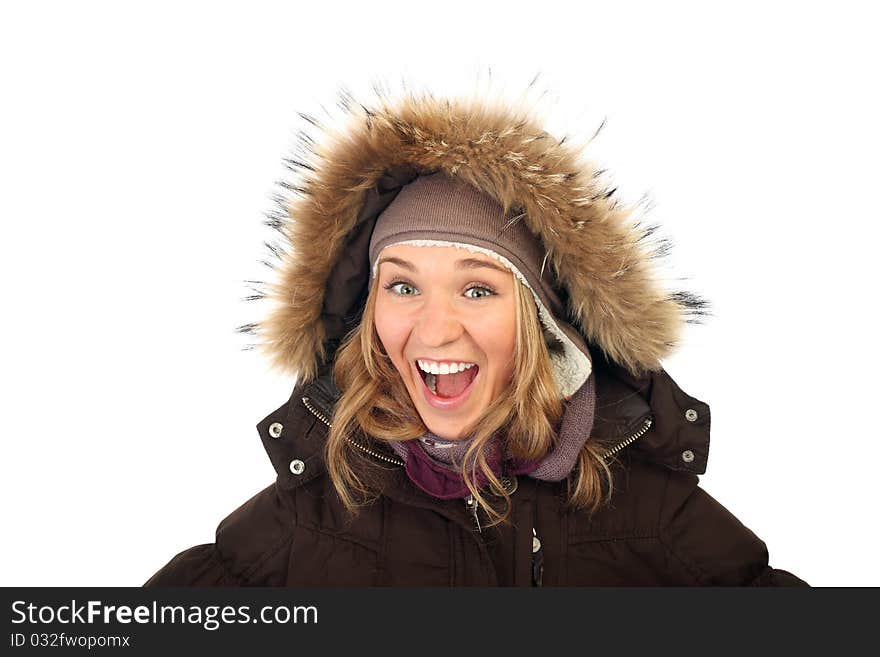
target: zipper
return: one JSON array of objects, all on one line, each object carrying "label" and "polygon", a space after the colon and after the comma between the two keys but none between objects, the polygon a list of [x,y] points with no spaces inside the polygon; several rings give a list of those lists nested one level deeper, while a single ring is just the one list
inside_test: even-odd
[{"label": "zipper", "polygon": [[[405,462],[401,459],[381,454],[362,445],[349,437],[347,439],[352,445],[373,457],[392,464],[400,466],[404,466]],[[325,415],[311,404],[309,397],[305,396],[301,400],[308,410],[330,428],[332,425]]]},{"label": "zipper", "polygon": [[481,534],[481,527],[478,512],[479,501],[471,494],[465,499],[465,506],[472,516],[477,532]]},{"label": "zipper", "polygon": [[603,460],[607,460],[645,434],[652,425],[653,421],[652,417],[648,416],[638,431],[625,440],[605,452],[602,456]]}]

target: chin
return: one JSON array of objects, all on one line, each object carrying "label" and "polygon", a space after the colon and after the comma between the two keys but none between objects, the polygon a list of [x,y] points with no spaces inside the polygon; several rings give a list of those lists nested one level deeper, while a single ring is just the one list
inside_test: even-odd
[{"label": "chin", "polygon": [[[430,432],[439,437],[448,440],[460,440],[465,438],[469,433],[468,428],[472,423],[459,421],[453,422],[439,422],[434,418],[430,418],[430,422],[425,422],[425,414],[420,416]],[[425,413],[431,413],[430,409]]]},{"label": "chin", "polygon": [[434,427],[428,426],[429,431],[435,435],[446,440],[458,440],[462,438],[462,431],[451,431],[446,428],[440,427]]}]

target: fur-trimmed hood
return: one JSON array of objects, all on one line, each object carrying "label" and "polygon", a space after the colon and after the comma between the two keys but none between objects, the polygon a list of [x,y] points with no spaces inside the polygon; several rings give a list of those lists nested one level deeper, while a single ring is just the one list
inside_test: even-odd
[{"label": "fur-trimmed hood", "polygon": [[528,227],[542,239],[571,323],[591,345],[635,376],[661,368],[660,361],[678,345],[684,322],[698,322],[708,306],[703,299],[684,291],[664,290],[654,265],[668,250],[668,240],[651,240],[657,226],[642,226],[601,181],[601,172],[584,157],[584,151],[544,131],[532,109],[524,101],[518,104],[476,95],[465,98],[438,98],[430,93],[407,93],[393,99],[376,88],[377,100],[371,107],[355,101],[349,92],[341,90],[338,104],[346,117],[341,126],[328,126],[302,113],[311,130],[301,131],[298,155],[285,160],[295,179],[280,183],[286,193],[277,196],[278,211],[270,214],[268,223],[282,234],[279,243],[269,244],[278,278],[252,298],[268,298],[274,306],[263,320],[239,329],[254,334],[273,365],[308,382],[332,361],[339,342],[358,322],[367,294],[369,277],[368,244],[377,216],[394,198],[401,187],[423,173],[442,171],[460,178],[496,199],[506,209],[521,212]]}]

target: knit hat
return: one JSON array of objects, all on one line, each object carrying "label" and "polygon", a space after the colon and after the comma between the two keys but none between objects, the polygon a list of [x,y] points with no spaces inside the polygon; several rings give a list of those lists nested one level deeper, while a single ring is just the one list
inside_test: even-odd
[{"label": "knit hat", "polygon": [[564,306],[556,291],[551,273],[546,267],[547,254],[541,242],[520,219],[522,215],[510,216],[496,200],[460,179],[438,172],[420,176],[405,186],[377,219],[369,245],[371,280],[377,276],[379,255],[384,248],[396,244],[423,246],[454,246],[491,257],[501,262],[528,288],[534,298],[542,325],[561,345],[561,350],[551,350],[551,361],[554,378],[563,397],[571,397],[589,377],[592,367],[590,353],[582,337],[564,318]]}]

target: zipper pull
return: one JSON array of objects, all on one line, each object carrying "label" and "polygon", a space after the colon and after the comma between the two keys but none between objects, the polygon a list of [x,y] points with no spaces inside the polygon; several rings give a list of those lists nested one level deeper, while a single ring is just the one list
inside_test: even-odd
[{"label": "zipper pull", "polygon": [[532,565],[533,585],[538,587],[542,586],[544,563],[544,557],[541,542],[537,536],[535,528],[533,526],[532,557]]},{"label": "zipper pull", "polygon": [[475,525],[476,530],[481,534],[481,528],[478,515],[478,502],[471,493],[465,500],[466,507],[472,515]]}]

